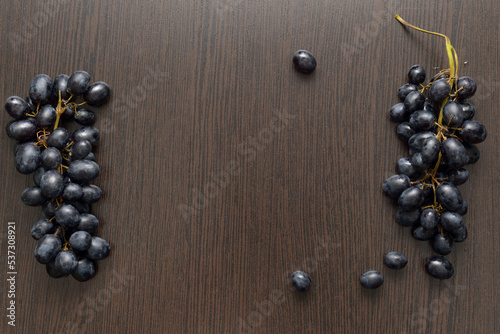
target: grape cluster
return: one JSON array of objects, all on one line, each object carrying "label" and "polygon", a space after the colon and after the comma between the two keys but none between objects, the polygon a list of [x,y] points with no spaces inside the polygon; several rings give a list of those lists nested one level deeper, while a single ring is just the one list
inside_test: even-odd
[{"label": "grape cluster", "polygon": [[[36,260],[46,266],[47,272],[53,279],[71,275],[78,281],[87,281],[96,274],[96,261],[106,258],[111,250],[107,241],[94,235],[99,225],[98,219],[90,213],[90,205],[101,199],[102,191],[98,186],[90,183],[99,175],[99,168],[92,150],[99,140],[99,132],[93,125],[95,121],[95,113],[88,106],[95,107],[104,103],[110,95],[110,87],[104,82],[90,83],[90,75],[83,71],[76,71],[70,76],[62,74],[56,77],[54,81],[48,76],[44,74],[37,75],[32,81],[29,90],[29,96],[24,99],[16,96],[9,97],[5,104],[5,109],[14,120],[8,123],[6,129],[8,136],[18,142],[14,149],[16,169],[23,174],[33,174],[34,186],[25,189],[21,195],[22,202],[28,206],[42,206],[43,218],[34,223],[30,235],[38,241],[34,253]],[[61,126],[64,122],[71,126],[71,119],[79,125],[70,135],[67,129]]]},{"label": "grape cluster", "polygon": [[385,194],[396,200],[399,206],[396,216],[397,222],[403,226],[411,226],[413,236],[419,240],[430,241],[433,250],[440,255],[427,260],[426,269],[431,276],[441,279],[449,278],[453,275],[454,269],[450,262],[441,256],[451,253],[454,243],[464,241],[467,236],[467,229],[462,217],[467,213],[468,205],[461,195],[457,187],[468,180],[469,173],[465,166],[476,163],[481,155],[475,145],[485,140],[487,133],[485,126],[474,119],[475,107],[466,101],[476,93],[477,84],[471,77],[465,76],[456,79],[454,71],[447,69],[435,74],[426,85],[426,72],[421,65],[413,65],[408,72],[408,82],[399,88],[398,94],[400,101],[390,109],[390,120],[399,123],[397,130],[398,137],[408,144],[409,156],[397,160],[397,174],[390,177],[382,184]]}]

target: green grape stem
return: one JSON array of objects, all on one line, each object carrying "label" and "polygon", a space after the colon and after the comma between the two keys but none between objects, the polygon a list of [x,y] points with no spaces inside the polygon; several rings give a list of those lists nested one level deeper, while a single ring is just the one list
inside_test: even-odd
[{"label": "green grape stem", "polygon": [[62,104],[61,91],[59,91],[59,96],[58,103],[56,107],[56,114],[57,112],[56,120],[54,126],[54,130],[58,128],[61,115],[64,113],[65,108],[63,108]]},{"label": "green grape stem", "polygon": [[446,35],[422,29],[411,24],[407,22],[398,14],[394,17],[402,24],[410,28],[426,33],[438,36],[444,38],[446,43],[446,49],[448,57],[449,63],[450,73],[451,73],[449,81],[450,86],[454,88],[455,79],[457,78],[458,66],[458,57],[456,52],[449,39]]}]

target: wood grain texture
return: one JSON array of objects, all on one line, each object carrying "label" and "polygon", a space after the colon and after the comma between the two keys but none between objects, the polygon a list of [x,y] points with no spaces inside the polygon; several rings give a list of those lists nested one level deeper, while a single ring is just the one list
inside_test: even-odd
[{"label": "wood grain texture", "polygon": [[[102,171],[96,182],[106,194],[91,210],[103,222],[97,234],[112,242],[112,255],[100,263],[97,276],[83,285],[70,278],[53,281],[33,258],[34,241],[28,233],[40,214],[40,209],[22,206],[19,195],[33,180],[14,171],[13,143],[2,130],[0,150],[0,213],[2,228],[0,271],[6,273],[6,222],[17,222],[17,324],[14,329],[6,324],[7,291],[6,274],[1,274],[1,333],[491,333],[500,332],[499,287],[499,138],[499,3],[493,0],[412,1],[409,5],[390,0],[351,1],[285,0],[259,1],[226,0],[114,1],[7,1],[0,3],[0,97],[25,96],[32,77],[41,72],[54,76],[83,69],[112,86],[113,99],[98,111],[96,125],[103,135],[96,153]],[[464,66],[459,71],[478,80],[478,94],[472,100],[477,110],[476,119],[488,125],[489,137],[480,147],[482,159],[470,168],[471,178],[460,190],[469,204],[469,238],[448,256],[457,271],[451,280],[439,282],[425,274],[422,263],[432,252],[428,244],[418,242],[393,220],[397,208],[381,192],[381,183],[393,173],[396,160],[408,154],[388,118],[388,109],[397,102],[397,91],[411,65],[418,62],[428,70],[448,64],[442,39],[403,29],[392,17],[397,13],[413,24],[449,35]],[[292,68],[291,55],[300,48],[314,53],[319,64],[313,75],[302,75]],[[385,284],[375,292],[361,289],[358,278],[367,269],[379,269],[385,276]],[[289,275],[296,269],[308,270],[314,286],[303,295],[290,288]],[[398,273],[383,267],[383,253],[396,249],[409,258],[408,267]],[[4,111],[0,115],[2,127],[10,120]]]}]

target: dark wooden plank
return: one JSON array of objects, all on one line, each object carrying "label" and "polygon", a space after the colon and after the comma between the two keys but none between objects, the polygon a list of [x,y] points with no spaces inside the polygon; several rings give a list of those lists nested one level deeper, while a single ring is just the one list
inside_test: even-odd
[{"label": "dark wooden plank", "polygon": [[[35,243],[28,234],[41,209],[24,207],[18,195],[33,182],[30,176],[19,175],[14,169],[13,143],[2,130],[0,196],[2,229],[0,269],[6,273],[7,221],[17,222],[17,326],[11,329],[3,316],[0,331],[26,333],[283,333],[296,332],[319,333],[489,333],[498,332],[499,217],[498,138],[499,118],[494,115],[499,104],[499,7],[493,0],[428,2],[417,0],[406,6],[396,1],[281,1],[253,2],[237,0],[152,2],[68,1],[5,1],[1,3],[0,96],[25,95],[32,77],[40,72],[54,76],[82,69],[113,86],[112,100],[99,111],[96,125],[103,133],[96,153],[102,172],[96,182],[106,194],[91,210],[103,221],[98,234],[112,242],[112,255],[100,263],[98,276],[83,285],[70,278],[53,281],[32,256]],[[480,145],[482,159],[470,168],[471,180],[460,188],[469,205],[469,238],[448,257],[457,270],[452,280],[440,282],[425,275],[422,261],[432,253],[427,243],[419,243],[393,221],[396,208],[381,192],[381,183],[394,172],[395,161],[407,153],[386,113],[397,100],[396,92],[411,65],[421,63],[428,71],[448,64],[442,39],[403,29],[392,17],[399,12],[408,22],[449,35],[464,65],[459,73],[473,76],[478,82],[478,94],[473,100],[477,110],[476,119],[485,123],[490,131],[487,141]],[[309,77],[294,71],[290,58],[297,49],[309,49],[318,59],[318,69]],[[296,269],[308,270],[314,283],[309,293],[299,294],[290,288],[288,277]],[[403,251],[409,258],[408,268],[394,273],[382,266],[383,253],[393,250]],[[365,291],[357,281],[366,269],[380,269],[385,275],[385,284],[376,291]],[[7,285],[2,283],[2,309],[7,308]],[[4,111],[0,117],[3,127],[10,119]]]}]

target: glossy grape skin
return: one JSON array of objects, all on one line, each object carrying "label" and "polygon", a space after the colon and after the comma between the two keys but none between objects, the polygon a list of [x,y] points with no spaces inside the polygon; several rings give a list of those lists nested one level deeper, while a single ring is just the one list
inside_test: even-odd
[{"label": "glossy grape skin", "polygon": [[414,112],[413,112],[410,117],[409,122],[410,126],[415,129],[421,131],[426,131],[431,130],[434,126],[436,121],[436,117],[435,116],[432,112],[423,110],[419,110]]},{"label": "glossy grape skin", "polygon": [[50,77],[44,74],[39,75],[35,76],[30,85],[29,92],[29,96],[34,105],[41,103],[42,105],[50,102],[51,94],[52,96],[53,83]]},{"label": "glossy grape skin", "polygon": [[375,289],[379,287],[383,284],[384,280],[384,279],[381,273],[375,270],[369,270],[362,275],[360,279],[360,282],[363,287],[369,289]]},{"label": "glossy grape skin", "polygon": [[47,104],[40,108],[36,117],[36,121],[37,125],[41,128],[46,128],[46,129],[53,126],[57,117],[57,113],[54,107],[53,107],[49,104]]},{"label": "glossy grape skin", "polygon": [[75,142],[74,143],[71,148],[71,159],[72,161],[76,160],[83,159],[91,153],[92,147],[91,143],[87,140],[83,140]]},{"label": "glossy grape skin", "polygon": [[91,204],[97,202],[102,196],[102,189],[95,185],[87,185],[82,187],[83,197],[82,195],[81,201],[84,203]]},{"label": "glossy grape skin", "polygon": [[51,201],[49,201],[43,205],[42,208],[42,212],[44,217],[48,219],[50,219],[54,217],[55,216],[55,212],[57,208],[57,204]]},{"label": "glossy grape skin", "polygon": [[[62,163],[62,156],[59,150],[53,147],[48,147],[41,152],[41,158],[40,156],[42,166],[48,170],[53,169],[57,169]],[[36,170],[38,171],[40,168]]]},{"label": "glossy grape skin", "polygon": [[417,188],[422,189],[422,190],[424,194],[424,201],[433,200],[434,198],[434,192],[431,184],[424,184],[420,182],[421,183],[414,184]]},{"label": "glossy grape skin", "polygon": [[449,79],[450,76],[449,73],[436,73],[432,78],[431,76],[430,82],[433,82],[439,79]]},{"label": "glossy grape skin", "polygon": [[396,169],[399,174],[403,174],[408,176],[410,179],[414,178],[420,174],[419,172],[415,170],[414,166],[412,166],[412,165],[409,158],[400,158],[397,162]]},{"label": "glossy grape skin", "polygon": [[308,74],[313,72],[317,65],[316,59],[315,58],[309,51],[305,50],[299,50],[294,53],[292,60],[296,69],[301,72]]},{"label": "glossy grape skin", "polygon": [[461,214],[460,215],[462,216],[467,214],[468,210],[468,202],[465,200],[463,200],[463,204],[461,209],[455,213]]},{"label": "glossy grape skin", "polygon": [[52,261],[46,264],[46,270],[49,276],[53,278],[57,278],[66,277],[67,275],[63,273],[59,272],[60,271],[56,269],[54,261]]},{"label": "glossy grape skin", "polygon": [[426,229],[422,226],[417,226],[412,229],[412,235],[418,240],[425,241],[433,239],[436,234],[438,233],[437,228],[431,229]]},{"label": "glossy grape skin", "polygon": [[399,197],[404,190],[410,187],[410,178],[406,175],[401,174],[397,175],[394,175],[390,177],[384,182],[383,186],[383,190],[386,195],[390,197],[395,199]]},{"label": "glossy grape skin", "polygon": [[94,153],[91,152],[88,156],[87,154],[87,157],[85,157],[86,160],[90,160],[91,161],[96,162],[96,159]]},{"label": "glossy grape skin", "polygon": [[[69,204],[73,205],[77,211],[81,214],[86,213],[90,213],[91,211],[91,205],[87,203],[84,203],[81,198],[80,200],[76,201],[66,202]],[[83,185],[82,186],[83,188]]]},{"label": "glossy grape skin", "polygon": [[77,251],[82,252],[88,250],[91,245],[92,241],[92,237],[91,234],[85,231],[77,231],[73,233],[69,239],[69,243],[72,248]]},{"label": "glossy grape skin", "polygon": [[26,205],[31,206],[40,206],[46,203],[47,199],[43,194],[40,188],[36,186],[32,186],[32,187],[27,188],[22,192],[21,197],[22,202]]},{"label": "glossy grape skin", "polygon": [[414,135],[408,140],[408,144],[409,148],[419,151],[421,151],[423,147],[423,145],[426,139],[431,137],[435,137],[434,133],[433,133],[429,131],[422,131],[424,132],[419,132]]},{"label": "glossy grape skin", "polygon": [[25,143],[18,148],[16,155],[16,168],[20,173],[25,174],[30,174],[40,167],[41,162],[40,161],[40,149],[32,143]]},{"label": "glossy grape skin", "polygon": [[400,196],[398,200],[398,206],[405,211],[412,211],[418,209],[422,204],[424,200],[424,194],[422,190],[416,187],[412,186],[412,187],[405,189]]},{"label": "glossy grape skin", "polygon": [[36,240],[38,240],[45,235],[48,234],[54,233],[56,230],[56,226],[51,222],[47,219],[40,219],[33,225],[31,230],[30,233],[32,237]]},{"label": "glossy grape skin", "polygon": [[469,120],[473,118],[475,114],[475,108],[472,104],[468,103],[461,103],[460,105],[462,108],[464,114],[465,120]]},{"label": "glossy grape skin", "polygon": [[94,112],[91,111],[86,109],[82,109],[78,110],[78,115],[74,118],[76,123],[81,124],[79,125],[88,126],[93,125],[95,121],[95,116]]},{"label": "glossy grape skin", "polygon": [[431,276],[438,279],[448,279],[452,277],[454,273],[454,269],[451,263],[446,259],[440,256],[435,256],[428,259],[425,264],[425,268],[427,273]]},{"label": "glossy grape skin", "polygon": [[58,207],[55,213],[55,218],[58,224],[62,226],[71,228],[76,227],[79,223],[80,220],[79,213],[75,207],[69,204],[62,204],[62,205]]},{"label": "glossy grape skin", "polygon": [[473,164],[480,160],[480,152],[478,148],[473,144],[470,144],[466,142],[463,143],[463,144],[466,150],[468,157],[468,164]]},{"label": "glossy grape skin", "polygon": [[59,74],[54,80],[52,94],[52,98],[57,101],[59,98],[59,90],[61,93],[61,98],[64,100],[68,100],[70,96],[70,92],[67,92],[68,86],[68,81],[69,77],[65,74]]},{"label": "glossy grape skin", "polygon": [[460,138],[469,143],[474,144],[481,143],[486,139],[487,135],[487,131],[483,124],[479,122],[472,120],[468,120],[463,123],[462,128],[458,133]]},{"label": "glossy grape skin", "polygon": [[391,121],[396,122],[402,122],[408,120],[409,114],[404,105],[404,103],[399,103],[390,108],[389,114]]},{"label": "glossy grape skin", "polygon": [[435,108],[433,104],[429,102],[426,102],[425,101],[423,110],[429,111],[433,113],[434,114],[437,119],[439,115],[439,110]]},{"label": "glossy grape skin", "polygon": [[37,129],[36,130],[36,125],[33,121],[26,119],[19,120],[9,123],[8,128],[8,133],[9,137],[19,141],[25,141],[30,140],[35,138],[36,133]]},{"label": "glossy grape skin", "polygon": [[68,107],[65,108],[63,114],[61,115],[61,119],[66,121],[71,120],[75,118],[75,114],[74,109],[68,106]]},{"label": "glossy grape skin", "polygon": [[87,72],[83,71],[75,71],[68,79],[67,85],[69,93],[78,96],[82,95],[86,92],[89,87],[90,80],[90,76]]},{"label": "glossy grape skin", "polygon": [[63,200],[71,202],[72,201],[77,201],[81,199],[83,195],[83,191],[81,186],[75,183],[70,182],[65,185],[62,195]]},{"label": "glossy grape skin", "polygon": [[411,126],[408,122],[402,122],[397,126],[396,131],[399,138],[404,141],[407,142],[411,136],[412,136],[417,132]]},{"label": "glossy grape skin", "polygon": [[449,84],[446,80],[447,79],[439,79],[434,82],[431,86],[428,91],[428,95],[429,99],[433,102],[438,103],[442,102],[446,97],[448,97],[451,91],[451,88]]},{"label": "glossy grape skin", "polygon": [[418,91],[418,86],[414,84],[405,84],[399,88],[398,92],[398,96],[400,100],[404,102],[404,101],[408,95],[410,93],[414,91]]},{"label": "glossy grape skin", "polygon": [[110,87],[104,82],[100,81],[94,83],[90,85],[88,89],[84,94],[84,99],[89,105],[93,106],[97,106],[103,104],[108,98],[110,94]]},{"label": "glossy grape skin", "polygon": [[307,273],[306,273],[302,271],[295,271],[291,276],[291,280],[296,289],[300,291],[304,292],[310,289],[311,285],[311,280]]},{"label": "glossy grape skin", "polygon": [[31,112],[30,107],[28,103],[24,100],[21,98],[17,96],[11,96],[6,100],[5,105],[5,109],[9,115],[13,118],[17,120],[19,120],[25,117],[26,113]]},{"label": "glossy grape skin", "polygon": [[81,231],[85,231],[92,235],[94,234],[97,229],[99,225],[99,221],[98,220],[94,215],[87,213],[81,213],[80,216],[80,220],[77,229]]},{"label": "glossy grape skin", "polygon": [[432,246],[435,252],[436,252],[441,255],[447,255],[451,253],[452,251],[453,246],[453,242],[451,238],[447,235],[445,233],[444,235],[437,233],[434,237],[432,241]]},{"label": "glossy grape skin", "polygon": [[92,147],[96,145],[99,139],[99,132],[95,127],[91,126],[86,126],[78,129],[74,131],[72,137],[74,141],[80,141],[87,140],[91,143]]},{"label": "glossy grape skin", "polygon": [[418,85],[418,84],[422,84],[425,80],[426,76],[426,72],[424,68],[420,65],[413,65],[410,69],[408,75],[408,79],[410,83]]},{"label": "glossy grape skin", "polygon": [[437,199],[444,208],[449,211],[455,212],[461,209],[463,204],[463,200],[461,195],[459,191],[452,183],[448,182],[442,182],[436,189],[436,193]]},{"label": "glossy grape skin", "polygon": [[61,273],[66,274],[70,274],[76,269],[77,265],[77,258],[74,252],[70,250],[65,250],[58,253],[54,260],[55,266],[56,269]]},{"label": "glossy grape skin", "polygon": [[64,188],[64,181],[63,177],[59,171],[55,170],[49,170],[43,174],[40,181],[40,188],[43,195],[48,198],[55,198],[59,197],[62,193]]},{"label": "glossy grape skin", "polygon": [[54,147],[60,150],[66,147],[67,143],[69,139],[69,135],[66,129],[62,128],[57,128],[48,136],[47,141],[47,145],[51,147]]},{"label": "glossy grape skin", "polygon": [[71,163],[68,169],[68,174],[72,181],[79,183],[85,183],[89,182],[93,180],[98,176],[99,172],[99,166],[95,162],[88,160],[82,159],[84,160],[77,160]]},{"label": "glossy grape skin", "polygon": [[466,240],[468,234],[467,229],[465,225],[463,225],[458,228],[454,230],[449,231],[449,233],[451,237],[454,242],[462,242]]},{"label": "glossy grape skin", "polygon": [[72,276],[77,280],[81,282],[83,282],[87,281],[96,275],[96,268],[94,262],[86,258],[83,258],[79,260],[78,259],[77,266],[73,272],[72,271]]},{"label": "glossy grape skin", "polygon": [[418,153],[413,154],[410,159],[410,162],[415,169],[417,171],[418,171],[422,172],[430,167],[430,165],[423,160],[421,152],[416,152]]},{"label": "glossy grape skin", "polygon": [[418,110],[422,110],[424,106],[425,100],[425,96],[421,93],[418,91],[414,91],[416,92],[410,92],[405,99],[404,104],[405,109],[411,114],[412,113]]},{"label": "glossy grape skin", "polygon": [[34,251],[34,254],[37,261],[43,264],[46,264],[52,260],[56,257],[60,250],[62,245],[61,240],[57,237],[51,234],[46,234],[40,238]]},{"label": "glossy grape skin", "polygon": [[466,119],[466,115],[461,105],[453,101],[449,101],[451,102],[447,102],[443,108],[443,125],[454,128],[459,128]]},{"label": "glossy grape skin", "polygon": [[435,210],[431,208],[427,208],[422,211],[422,212],[420,216],[420,224],[424,229],[429,230],[434,230],[439,222],[440,222],[440,217],[439,213]]},{"label": "glossy grape skin", "polygon": [[384,260],[384,264],[388,267],[392,269],[401,269],[405,267],[408,261],[405,255],[401,254],[403,253],[393,251],[386,254],[385,253]]},{"label": "glossy grape skin", "polygon": [[463,219],[462,219],[461,215],[455,212],[445,211],[446,212],[442,212],[441,217],[440,223],[444,230],[449,231],[457,229],[461,226],[464,225]]},{"label": "glossy grape skin", "polygon": [[470,77],[466,76],[465,76],[458,78],[457,85],[457,94],[460,100],[466,99],[471,97],[475,94],[477,87],[475,80]]},{"label": "glossy grape skin", "polygon": [[35,105],[32,101],[28,95],[24,100],[26,100],[24,101],[28,104],[29,110],[29,112],[34,112],[36,110],[36,106]]},{"label": "glossy grape skin", "polygon": [[396,214],[396,220],[398,224],[405,227],[414,225],[418,222],[420,215],[421,214],[419,209],[418,209],[411,211],[405,211],[400,208],[399,208]]},{"label": "glossy grape skin", "polygon": [[450,168],[458,168],[462,167],[469,162],[469,158],[466,150],[463,144],[457,139],[452,137],[445,139],[441,144],[442,161]]},{"label": "glossy grape skin", "polygon": [[424,140],[421,152],[423,162],[429,164],[433,163],[438,159],[440,150],[441,150],[441,143],[436,137],[432,136]]},{"label": "glossy grape skin", "polygon": [[87,251],[86,255],[88,259],[96,261],[97,260],[101,260],[105,258],[109,255],[110,251],[110,247],[109,243],[105,240],[99,237],[94,236],[92,239],[91,244]]},{"label": "glossy grape skin", "polygon": [[[17,121],[15,120],[9,120],[5,126],[5,129],[6,133],[9,138],[14,139],[11,133],[11,129],[10,128],[13,123]],[[15,147],[14,152],[15,153],[19,144],[18,142]]]},{"label": "glossy grape skin", "polygon": [[469,173],[467,169],[463,168],[458,168],[460,169],[454,169],[450,170],[447,172],[448,176],[448,181],[455,185],[456,186],[464,184],[468,179],[469,177]]}]

